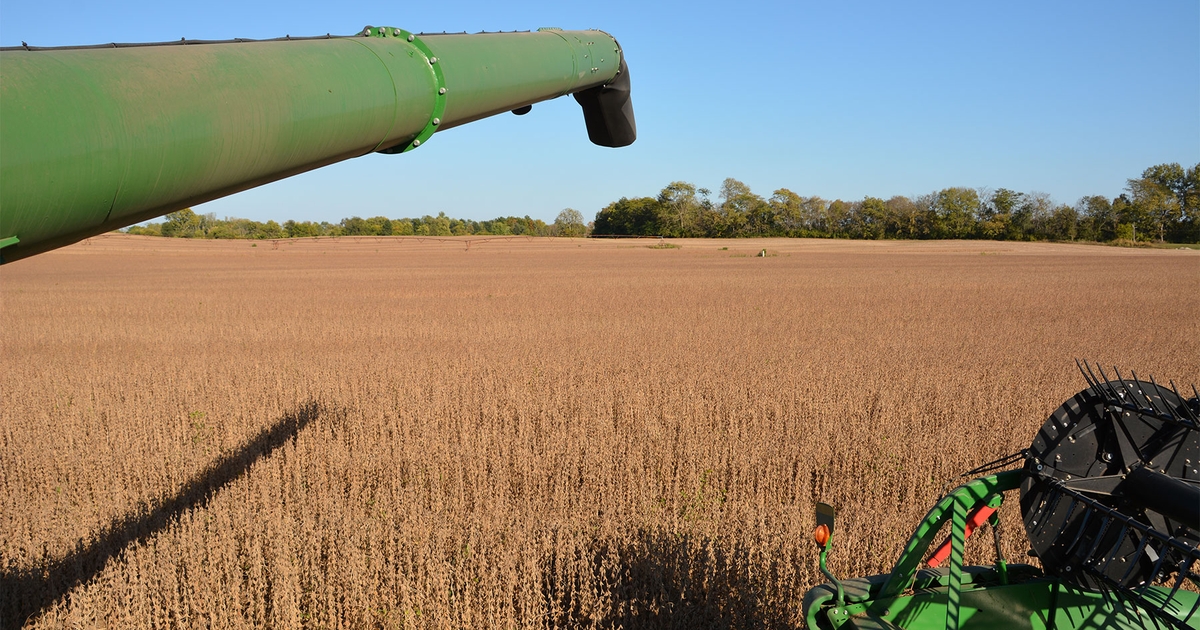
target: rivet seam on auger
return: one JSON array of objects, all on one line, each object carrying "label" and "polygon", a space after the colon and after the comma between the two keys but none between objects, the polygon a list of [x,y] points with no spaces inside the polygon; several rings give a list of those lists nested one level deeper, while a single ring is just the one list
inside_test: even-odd
[{"label": "rivet seam on auger", "polygon": [[376,27],[366,26],[360,34],[364,37],[372,37],[402,39],[414,48],[424,57],[433,76],[436,87],[434,106],[429,119],[424,128],[406,145],[388,148],[380,151],[386,153],[401,153],[410,151],[422,145],[437,131],[445,111],[448,90],[443,72],[439,61],[427,44],[414,34],[399,28],[389,27]]}]

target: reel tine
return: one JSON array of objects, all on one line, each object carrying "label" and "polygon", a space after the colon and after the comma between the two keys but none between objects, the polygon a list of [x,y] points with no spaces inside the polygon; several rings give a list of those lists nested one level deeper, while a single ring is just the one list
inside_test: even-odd
[{"label": "reel tine", "polygon": [[1136,393],[1134,390],[1139,389],[1135,372],[1133,375],[1132,388],[1130,385],[1119,371],[1119,369],[1114,364],[1113,368],[1115,373],[1122,388],[1131,401],[1134,409],[1140,413],[1149,410],[1142,403],[1138,401]]},{"label": "reel tine", "polygon": [[1164,610],[1166,606],[1169,602],[1174,601],[1175,596],[1189,575],[1193,564],[1194,558],[1188,557],[1181,561],[1178,568],[1175,583],[1169,595],[1162,603],[1159,607],[1160,611]]},{"label": "reel tine", "polygon": [[1102,389],[1108,390],[1104,395],[1109,398],[1110,403],[1120,405],[1120,399],[1117,395],[1115,389],[1109,384],[1109,380],[1107,375],[1099,364],[1096,364],[1095,368],[1099,374],[1098,383]]},{"label": "reel tine", "polygon": [[[1085,362],[1085,366],[1088,372],[1091,381],[1097,389],[1100,392],[1107,397],[1109,395],[1103,393],[1105,384],[1103,380],[1093,370],[1093,366]],[[1095,367],[1098,371],[1100,368],[1099,364],[1095,364]]]},{"label": "reel tine", "polygon": [[[1048,507],[1041,512],[1046,515],[1052,515],[1057,507],[1064,494],[1056,491],[1054,500],[1050,503]],[[1072,497],[1068,497],[1071,502],[1067,509],[1066,514],[1062,520],[1063,523],[1068,523],[1076,508],[1081,503]]]},{"label": "reel tine", "polygon": [[[1130,370],[1128,375],[1133,377],[1133,389],[1138,390],[1138,394],[1141,394],[1141,400],[1147,401],[1145,406],[1141,406],[1141,413],[1149,413],[1160,419],[1164,418],[1159,413],[1157,404],[1154,404],[1154,396],[1146,391],[1146,382],[1138,377],[1138,372]],[[1154,390],[1153,394],[1158,394],[1158,385],[1154,384]],[[1155,379],[1151,376],[1150,381],[1153,385]]]},{"label": "reel tine", "polygon": [[[1146,394],[1146,388],[1141,388],[1141,397],[1146,398],[1146,402],[1150,405],[1150,409],[1156,416],[1159,413],[1157,404],[1154,404],[1154,396],[1151,394]],[[1155,386],[1153,394],[1158,394],[1158,384],[1154,382],[1154,377],[1150,376],[1150,384]],[[1138,380],[1138,373],[1130,371],[1133,375],[1134,381]]]},{"label": "reel tine", "polygon": [[1181,407],[1185,416],[1194,424],[1197,422],[1197,418],[1184,398],[1179,392],[1177,386],[1171,379],[1169,382],[1172,391],[1181,402]]},{"label": "reel tine", "polygon": [[1122,588],[1126,586],[1126,582],[1137,566],[1151,537],[1142,532],[1141,534],[1138,546],[1134,553],[1130,557],[1133,559],[1129,561],[1127,570],[1117,582],[1117,585]]},{"label": "reel tine", "polygon": [[1106,572],[1110,564],[1116,557],[1125,541],[1129,529],[1129,525],[1126,521],[1122,526],[1121,530],[1116,537],[1115,541],[1109,552],[1104,555],[1105,561],[1099,570],[1102,574]]},{"label": "reel tine", "polygon": [[1100,384],[1099,379],[1092,370],[1092,366],[1086,361],[1084,361],[1083,366],[1086,370],[1085,378],[1089,383],[1092,388],[1103,395]]},{"label": "reel tine", "polygon": [[1153,374],[1150,377],[1150,382],[1154,389],[1154,396],[1149,398],[1152,407],[1159,418],[1171,421],[1175,421],[1175,416],[1169,409],[1165,411],[1160,409],[1158,404],[1153,401],[1155,397],[1159,398],[1159,401],[1162,402],[1160,388],[1154,379]]},{"label": "reel tine", "polygon": [[1091,384],[1091,388],[1111,404],[1121,404],[1121,398],[1108,382],[1109,378],[1108,374],[1104,374],[1104,368],[1100,364],[1096,364],[1096,369],[1101,375],[1096,377],[1096,372],[1092,372],[1092,365],[1085,361],[1083,366],[1087,368],[1087,382]]},{"label": "reel tine", "polygon": [[1094,560],[1096,552],[1098,551],[1102,541],[1107,534],[1113,520],[1110,515],[1103,515],[1101,518],[1101,523],[1099,531],[1094,535],[1094,539],[1092,544],[1086,553],[1080,558],[1080,570],[1087,566],[1088,563]]},{"label": "reel tine", "polygon": [[1065,558],[1069,558],[1074,551],[1076,546],[1080,541],[1086,529],[1093,511],[1089,509],[1083,512],[1083,517],[1078,530],[1073,540],[1065,549],[1061,555]]},{"label": "reel tine", "polygon": [[1146,591],[1153,583],[1157,581],[1161,573],[1167,553],[1165,549],[1160,547],[1154,550],[1158,556],[1157,560],[1154,564],[1151,572],[1146,578],[1142,586],[1138,592],[1139,597],[1144,597]]},{"label": "reel tine", "polygon": [[1126,383],[1124,376],[1119,372],[1119,368],[1115,365],[1113,367],[1114,373],[1117,377],[1117,381],[1122,390],[1128,397],[1135,408],[1140,408],[1141,405],[1138,403],[1135,396]]},{"label": "reel tine", "polygon": [[1077,358],[1075,360],[1077,367],[1088,384],[1090,388],[1095,389],[1095,384],[1092,378],[1090,378],[1088,372],[1084,368],[1084,364],[1087,364],[1085,359],[1081,365],[1081,359]]},{"label": "reel tine", "polygon": [[[1117,405],[1121,405],[1120,397],[1117,393],[1115,389],[1110,383],[1107,375],[1099,364],[1096,364],[1096,370],[1099,372],[1100,376],[1097,380],[1102,395],[1106,397],[1111,404]],[[1089,366],[1089,371],[1092,369]]]}]

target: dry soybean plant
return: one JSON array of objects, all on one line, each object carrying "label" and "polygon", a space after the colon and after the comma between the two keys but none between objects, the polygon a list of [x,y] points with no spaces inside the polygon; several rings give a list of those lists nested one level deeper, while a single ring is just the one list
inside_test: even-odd
[{"label": "dry soybean plant", "polygon": [[[571,628],[799,627],[802,592],[819,581],[811,535],[814,501],[832,502],[842,512],[830,565],[843,576],[884,572],[948,478],[1026,446],[1050,410],[1083,387],[1072,360],[1080,356],[1191,382],[1200,380],[1200,257],[1190,253],[1011,243],[862,243],[794,240],[684,241],[667,250],[630,242],[539,239],[461,247],[399,239],[305,242],[274,249],[237,243],[194,243],[127,237],[103,240],[7,266],[0,271],[5,369],[0,375],[0,621],[3,627],[222,628]],[[1005,508],[1007,554],[1023,555],[1027,544],[1013,508]]]}]

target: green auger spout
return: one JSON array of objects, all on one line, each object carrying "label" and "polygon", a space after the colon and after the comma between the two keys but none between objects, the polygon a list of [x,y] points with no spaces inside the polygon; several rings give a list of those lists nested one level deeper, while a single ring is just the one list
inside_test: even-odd
[{"label": "green auger spout", "polygon": [[636,140],[627,65],[616,39],[601,31],[540,30],[536,32],[422,35],[391,27],[367,27],[356,35],[268,40],[197,41],[56,48],[0,48],[0,261],[13,261],[240,191],[371,152],[400,153],[418,148],[436,132],[508,111],[523,113],[534,103],[573,93],[582,107],[590,140],[601,146],[622,147]]}]

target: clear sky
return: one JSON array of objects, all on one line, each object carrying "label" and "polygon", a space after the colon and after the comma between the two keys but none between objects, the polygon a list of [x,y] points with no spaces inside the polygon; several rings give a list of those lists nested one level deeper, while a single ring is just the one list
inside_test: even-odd
[{"label": "clear sky", "polygon": [[[369,23],[425,32],[601,28],[621,42],[630,67],[639,140],[627,149],[606,149],[589,144],[578,105],[570,97],[542,103],[524,117],[504,115],[440,133],[413,154],[370,155],[206,204],[196,211],[256,219],[338,220],[349,215],[402,217],[445,212],[450,216],[479,219],[512,214],[552,220],[562,208],[574,207],[588,217],[620,196],[653,195],[674,179],[716,190],[725,177],[739,178],[764,197],[780,187],[829,199],[922,194],[953,185],[1047,192],[1058,202],[1073,203],[1084,194],[1116,195],[1148,166],[1165,162],[1200,163],[1200,4],[1197,0],[901,3],[897,2],[496,2],[472,0],[394,3],[367,0],[262,2],[215,0],[192,2],[114,0],[81,2],[5,0],[0,6],[0,45],[60,45],[188,39],[268,38],[286,35],[353,34]],[[395,190],[389,201],[365,200],[360,190]]]}]

